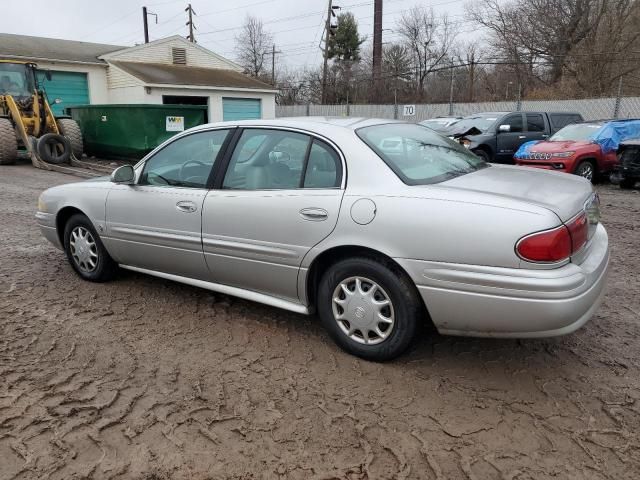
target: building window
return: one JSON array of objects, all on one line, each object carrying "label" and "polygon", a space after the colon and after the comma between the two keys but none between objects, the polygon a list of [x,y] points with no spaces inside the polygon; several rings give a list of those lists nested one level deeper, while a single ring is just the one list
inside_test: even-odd
[{"label": "building window", "polygon": [[186,49],[182,48],[180,48],[172,47],[172,60],[173,64],[181,65],[185,65],[187,64],[186,53]]}]

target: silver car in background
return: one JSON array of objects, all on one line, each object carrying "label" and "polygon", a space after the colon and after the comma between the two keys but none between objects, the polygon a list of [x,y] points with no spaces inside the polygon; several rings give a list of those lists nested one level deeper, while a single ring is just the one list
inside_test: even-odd
[{"label": "silver car in background", "polygon": [[371,360],[387,360],[407,349],[422,322],[431,321],[441,334],[495,337],[546,337],[570,333],[589,321],[602,298],[609,258],[607,233],[599,221],[599,202],[588,180],[566,174],[487,164],[460,145],[419,125],[385,120],[308,118],[212,123],[183,132],[162,144],[134,167],[120,166],[110,177],[48,188],[40,197],[36,217],[45,237],[65,252],[71,265],[83,279],[101,282],[112,278],[119,267],[232,295],[305,314],[316,312],[332,337],[344,350]]}]

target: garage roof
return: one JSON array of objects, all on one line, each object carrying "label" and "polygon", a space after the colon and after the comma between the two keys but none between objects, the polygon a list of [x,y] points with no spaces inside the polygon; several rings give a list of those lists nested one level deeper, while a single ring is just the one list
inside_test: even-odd
[{"label": "garage roof", "polygon": [[124,49],[129,47],[68,40],[0,33],[0,57],[69,61],[73,62],[106,63],[98,58],[101,55]]},{"label": "garage roof", "polygon": [[276,90],[273,86],[233,70],[196,67],[164,64],[111,61],[112,64],[148,84],[155,84],[205,86],[219,87]]}]

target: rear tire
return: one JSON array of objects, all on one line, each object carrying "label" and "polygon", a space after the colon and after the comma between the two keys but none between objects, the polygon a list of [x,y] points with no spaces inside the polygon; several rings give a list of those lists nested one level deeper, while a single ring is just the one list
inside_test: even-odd
[{"label": "rear tire", "polygon": [[13,125],[10,120],[4,118],[0,118],[0,165],[6,165],[15,163],[18,155],[18,147],[16,135]]},{"label": "rear tire", "polygon": [[113,278],[117,272],[119,266],[109,255],[89,219],[84,214],[74,214],[67,222],[64,229],[64,249],[69,262],[79,276],[85,280],[96,282],[104,282]]},{"label": "rear tire", "polygon": [[361,358],[374,361],[385,361],[398,357],[408,348],[415,335],[424,314],[422,303],[414,284],[399,268],[390,262],[366,257],[355,257],[339,261],[328,268],[320,280],[317,295],[317,308],[322,323],[335,342],[346,351]]},{"label": "rear tire", "polygon": [[596,168],[594,162],[590,160],[584,160],[578,164],[574,171],[574,174],[585,178],[595,185],[596,182]]},{"label": "rear tire", "polygon": [[60,133],[68,139],[71,145],[72,152],[76,159],[81,159],[83,154],[83,138],[81,130],[77,122],[72,119],[58,119],[57,123]]}]

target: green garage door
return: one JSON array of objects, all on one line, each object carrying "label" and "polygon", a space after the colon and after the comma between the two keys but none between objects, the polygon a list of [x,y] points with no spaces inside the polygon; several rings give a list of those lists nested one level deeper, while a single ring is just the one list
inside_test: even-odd
[{"label": "green garage door", "polygon": [[223,98],[223,121],[247,120],[256,119],[261,119],[261,100],[259,99]]},{"label": "green garage door", "polygon": [[[66,106],[90,104],[89,98],[88,83],[86,73],[69,72],[59,71],[51,71],[51,80],[44,79],[44,74],[39,75],[41,85],[43,85],[46,92],[49,103],[55,115],[61,115]],[[57,98],[62,99],[61,103],[55,104],[52,102]]]}]

